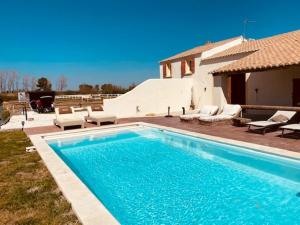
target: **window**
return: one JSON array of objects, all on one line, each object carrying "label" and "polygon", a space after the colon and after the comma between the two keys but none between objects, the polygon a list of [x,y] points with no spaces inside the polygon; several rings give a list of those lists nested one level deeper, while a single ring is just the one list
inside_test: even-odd
[{"label": "window", "polygon": [[172,76],[172,67],[171,63],[167,63],[163,64],[163,77],[166,78],[171,78]]},{"label": "window", "polygon": [[195,60],[194,58],[192,59],[183,60],[181,63],[181,71],[182,77],[185,76],[192,75],[195,71]]},{"label": "window", "polygon": [[166,64],[166,77],[172,77],[172,68],[171,63],[167,63],[169,64]]}]

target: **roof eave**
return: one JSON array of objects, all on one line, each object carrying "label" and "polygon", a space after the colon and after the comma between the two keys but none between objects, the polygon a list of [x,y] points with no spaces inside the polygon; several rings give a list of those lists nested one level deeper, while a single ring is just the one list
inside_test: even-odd
[{"label": "roof eave", "polygon": [[158,62],[161,64],[168,63],[170,63],[183,60],[184,59],[194,58],[198,56],[199,54],[199,58],[203,52],[198,52],[200,53],[197,53],[181,57],[170,59],[166,59]]},{"label": "roof eave", "polygon": [[243,73],[260,72],[264,72],[264,71],[285,69],[293,66],[297,66],[300,65],[300,61],[299,63],[288,64],[284,65],[279,65],[271,66],[256,68],[243,69],[222,71],[213,71],[210,73],[214,76],[231,75],[239,73]]}]

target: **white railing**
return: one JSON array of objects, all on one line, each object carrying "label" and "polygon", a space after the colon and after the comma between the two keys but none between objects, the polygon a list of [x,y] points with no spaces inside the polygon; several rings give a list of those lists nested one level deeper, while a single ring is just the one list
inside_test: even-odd
[{"label": "white railing", "polygon": [[83,95],[59,95],[55,96],[55,99],[83,99],[81,100],[86,99],[98,99],[105,98],[103,99],[111,98],[115,98],[121,95],[122,94],[87,94]]}]

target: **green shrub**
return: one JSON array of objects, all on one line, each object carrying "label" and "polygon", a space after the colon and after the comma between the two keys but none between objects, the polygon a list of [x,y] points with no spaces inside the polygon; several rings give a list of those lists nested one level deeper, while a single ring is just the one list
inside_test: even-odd
[{"label": "green shrub", "polygon": [[10,112],[6,110],[4,110],[3,112],[2,110],[1,117],[3,121],[7,120],[10,116]]}]

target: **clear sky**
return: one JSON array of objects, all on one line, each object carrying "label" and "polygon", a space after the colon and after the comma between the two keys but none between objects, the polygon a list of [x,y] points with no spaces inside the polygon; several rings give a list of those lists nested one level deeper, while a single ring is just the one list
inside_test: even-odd
[{"label": "clear sky", "polygon": [[259,38],[293,30],[300,29],[300,1],[277,0],[250,0],[246,1],[230,0],[191,0],[187,1],[177,0],[153,0],[149,1],[137,0],[104,0],[11,0],[7,1],[1,0],[0,21],[0,71],[7,70],[17,70],[21,76],[26,74],[38,77],[42,75],[49,77],[54,84],[59,75],[64,74],[69,80],[69,89],[77,88],[78,84],[83,82],[92,84],[109,82],[120,85],[127,85],[133,82],[139,83],[149,78],[155,78],[159,77],[158,61],[179,52],[201,44],[207,41],[216,41],[237,36],[243,34],[243,20],[247,18],[257,22],[248,24],[247,36],[253,38]]}]

